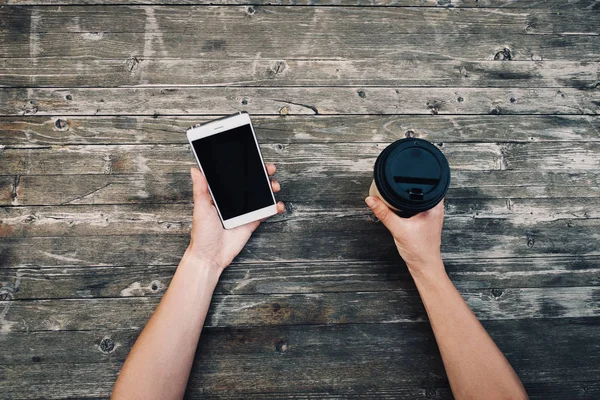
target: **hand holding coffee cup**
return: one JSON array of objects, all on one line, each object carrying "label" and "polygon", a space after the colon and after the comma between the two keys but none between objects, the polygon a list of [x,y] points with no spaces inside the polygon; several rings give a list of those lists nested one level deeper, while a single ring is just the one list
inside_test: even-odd
[{"label": "hand holding coffee cup", "polygon": [[441,233],[444,215],[444,207],[443,200],[433,208],[409,218],[403,218],[394,213],[380,198],[368,196],[365,200],[376,216],[388,229],[392,235],[396,246],[402,258],[406,263],[412,275],[427,272],[435,273],[444,271],[441,255]]},{"label": "hand holding coffee cup", "polygon": [[412,138],[399,140],[391,144],[383,150],[376,160],[374,168],[374,178],[369,191],[369,195],[380,198],[386,205],[402,217],[407,218],[432,208],[444,198],[450,183],[450,169],[447,159],[439,149],[431,143],[425,140]]},{"label": "hand holding coffee cup", "polygon": [[378,218],[391,232],[398,250],[412,272],[417,272],[426,266],[434,265],[428,268],[443,268],[440,251],[442,226],[444,213],[443,200],[450,183],[450,169],[447,161],[442,152],[429,142],[421,139],[403,139],[393,143],[381,152],[375,164],[373,181],[366,202]]}]

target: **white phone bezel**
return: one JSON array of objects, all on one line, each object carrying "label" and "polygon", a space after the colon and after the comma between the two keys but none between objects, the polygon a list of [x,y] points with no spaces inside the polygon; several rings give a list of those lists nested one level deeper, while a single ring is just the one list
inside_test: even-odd
[{"label": "white phone bezel", "polygon": [[250,125],[255,144],[260,157],[264,172],[272,198],[274,204],[230,219],[224,220],[221,214],[218,204],[213,195],[209,182],[208,186],[209,192],[217,210],[220,219],[225,229],[230,229],[255,221],[277,214],[277,208],[275,198],[271,186],[270,179],[268,175],[252,123],[248,113],[240,113],[232,116],[212,121],[197,127],[193,127],[185,132],[192,151],[199,167],[204,175],[204,171],[192,144],[193,141],[199,139],[225,132],[240,126]]}]

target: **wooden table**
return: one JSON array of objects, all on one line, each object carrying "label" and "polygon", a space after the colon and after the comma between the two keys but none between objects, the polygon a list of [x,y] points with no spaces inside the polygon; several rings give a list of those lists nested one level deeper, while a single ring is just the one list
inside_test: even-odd
[{"label": "wooden table", "polygon": [[420,137],[434,142],[448,156],[453,172],[443,236],[443,254],[451,278],[520,375],[533,399],[600,399],[600,20],[600,5],[594,0],[375,0],[269,1],[225,0],[179,0],[175,6],[159,0],[0,0],[0,90],[0,398],[106,398],[126,355],[165,290],[189,239],[191,200],[189,169],[194,163],[183,132],[188,126],[243,109],[252,114],[266,160],[277,163],[286,213],[264,223],[220,281],[200,343],[188,390],[188,398],[437,398],[452,398],[443,367],[420,297],[387,232],[364,205],[376,156],[388,143],[403,137]]}]

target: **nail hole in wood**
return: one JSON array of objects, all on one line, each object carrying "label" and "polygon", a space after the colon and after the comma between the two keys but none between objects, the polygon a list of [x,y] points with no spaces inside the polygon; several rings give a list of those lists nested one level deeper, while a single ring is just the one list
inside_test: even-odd
[{"label": "nail hole in wood", "polygon": [[283,340],[279,340],[276,344],[276,350],[277,352],[282,354],[287,352],[289,348],[287,341]]}]

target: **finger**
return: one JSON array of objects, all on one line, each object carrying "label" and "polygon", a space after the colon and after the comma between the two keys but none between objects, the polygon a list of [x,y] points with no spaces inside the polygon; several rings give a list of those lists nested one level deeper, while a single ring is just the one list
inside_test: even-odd
[{"label": "finger", "polygon": [[191,173],[193,189],[193,197],[195,205],[211,204],[211,198],[208,189],[208,184],[205,178],[198,168],[191,168]]},{"label": "finger", "polygon": [[281,187],[278,181],[274,179],[271,180],[271,185],[273,192],[277,193],[278,192],[281,190]]},{"label": "finger", "polygon": [[274,164],[270,163],[266,163],[265,165],[269,176],[271,176],[275,174],[276,170],[276,166]]},{"label": "finger", "polygon": [[385,204],[380,200],[375,197],[370,196],[365,199],[366,203],[371,209],[377,218],[393,233],[397,229],[398,225],[402,223],[401,218],[397,215]]},{"label": "finger", "polygon": [[284,203],[280,201],[280,202],[277,203],[277,213],[284,213],[286,209]]}]

